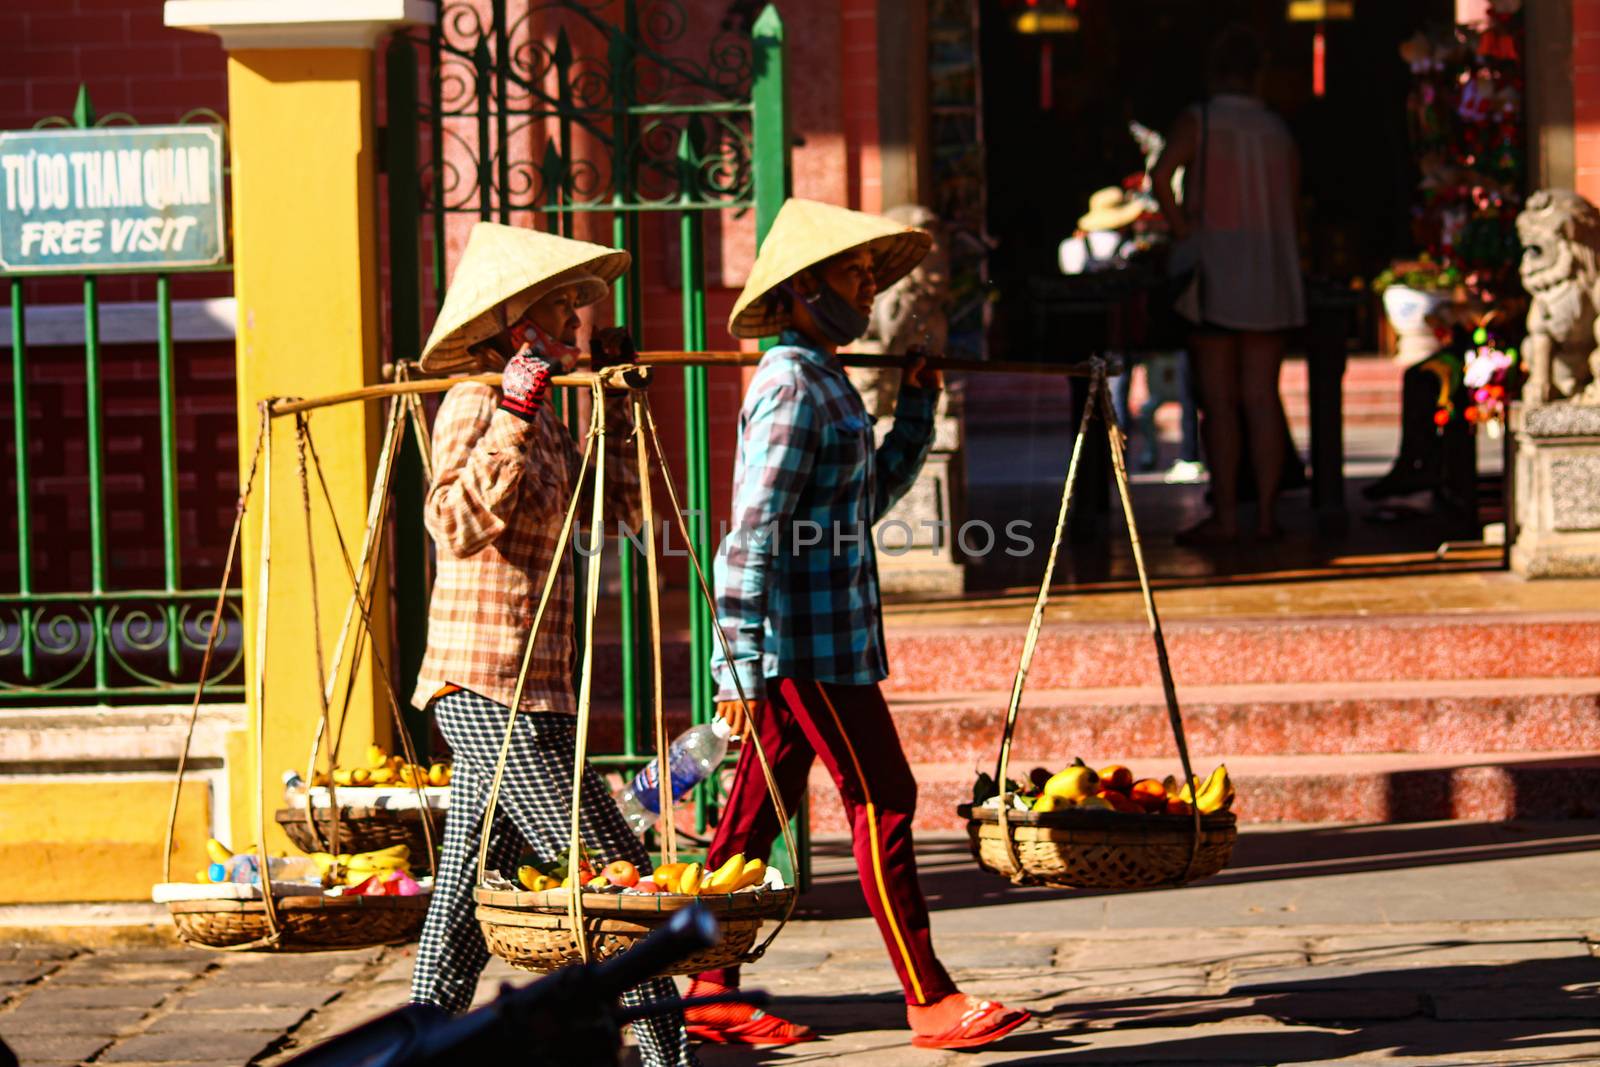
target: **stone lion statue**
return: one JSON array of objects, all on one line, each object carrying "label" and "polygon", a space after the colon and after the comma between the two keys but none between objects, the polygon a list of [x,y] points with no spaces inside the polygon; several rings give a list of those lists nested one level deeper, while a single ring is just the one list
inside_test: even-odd
[{"label": "stone lion statue", "polygon": [[1535,405],[1566,399],[1600,404],[1600,342],[1596,321],[1600,308],[1600,210],[1576,192],[1558,189],[1537,191],[1528,200],[1515,225],[1524,249],[1520,264],[1520,278],[1530,298],[1524,354],[1527,377],[1523,392],[1524,404]]},{"label": "stone lion statue", "polygon": [[[926,348],[931,355],[944,355],[948,334],[946,307],[949,297],[950,268],[946,229],[936,214],[921,205],[899,205],[883,213],[896,221],[925,229],[935,237],[932,249],[914,270],[876,297],[865,337],[854,347],[863,352],[902,353],[915,346]],[[892,414],[899,383],[900,371],[856,368],[849,373],[874,416]]]}]

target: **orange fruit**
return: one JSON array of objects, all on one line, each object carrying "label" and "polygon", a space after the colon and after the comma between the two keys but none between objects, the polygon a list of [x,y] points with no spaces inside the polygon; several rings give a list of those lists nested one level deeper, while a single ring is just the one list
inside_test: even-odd
[{"label": "orange fruit", "polygon": [[1167,804],[1167,796],[1165,786],[1161,781],[1151,778],[1146,778],[1133,783],[1129,792],[1130,798],[1145,811],[1154,813],[1164,811]]},{"label": "orange fruit", "polygon": [[1174,798],[1166,801],[1166,813],[1176,815],[1188,815],[1192,813],[1192,808],[1189,802]]},{"label": "orange fruit", "polygon": [[1143,814],[1145,809],[1139,804],[1121,792],[1108,789],[1101,791],[1098,795],[1109,803],[1113,810],[1125,813]]},{"label": "orange fruit", "polygon": [[1111,765],[1099,770],[1102,788],[1127,795],[1134,784],[1134,778],[1131,769],[1123,765]]}]

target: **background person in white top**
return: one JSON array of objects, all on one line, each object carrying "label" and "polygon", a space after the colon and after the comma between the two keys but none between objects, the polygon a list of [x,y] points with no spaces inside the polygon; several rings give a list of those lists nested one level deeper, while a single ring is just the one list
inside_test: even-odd
[{"label": "background person in white top", "polygon": [[[1152,185],[1176,240],[1197,242],[1196,280],[1176,306],[1195,326],[1191,347],[1203,414],[1203,435],[1212,482],[1212,515],[1179,535],[1181,543],[1210,544],[1229,542],[1238,536],[1238,481],[1244,444],[1258,492],[1257,537],[1266,541],[1279,535],[1274,513],[1289,442],[1278,383],[1287,331],[1304,324],[1305,314],[1298,244],[1299,155],[1285,124],[1257,96],[1264,55],[1257,37],[1245,27],[1226,30],[1212,47],[1208,70],[1211,97],[1180,116],[1152,175]],[[1185,206],[1177,204],[1170,178],[1177,167],[1187,167]]]}]

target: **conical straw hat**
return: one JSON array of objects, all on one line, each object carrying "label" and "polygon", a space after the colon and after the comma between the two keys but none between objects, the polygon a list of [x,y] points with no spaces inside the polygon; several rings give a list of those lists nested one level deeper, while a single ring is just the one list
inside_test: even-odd
[{"label": "conical straw hat", "polygon": [[735,337],[760,337],[776,334],[789,323],[787,314],[771,310],[763,298],[786,281],[806,269],[842,253],[866,246],[873,253],[875,278],[879,293],[907,274],[925,257],[932,245],[931,234],[882,217],[805,199],[791,198],[785,202],[761,246],[755,264],[730,316],[729,329]]},{"label": "conical straw hat", "polygon": [[579,285],[578,306],[587,306],[605,298],[609,285],[629,269],[630,253],[533,230],[480,221],[472,228],[466,248],[456,268],[432,332],[419,360],[423,370],[432,373],[447,373],[472,368],[476,363],[467,350],[473,345],[494,335],[503,327],[494,312],[502,304],[506,305],[506,323],[514,321],[533,303],[551,290],[567,285]]}]

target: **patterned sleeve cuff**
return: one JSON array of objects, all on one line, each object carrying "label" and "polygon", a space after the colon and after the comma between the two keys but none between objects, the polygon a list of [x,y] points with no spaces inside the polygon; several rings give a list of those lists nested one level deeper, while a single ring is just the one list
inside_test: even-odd
[{"label": "patterned sleeve cuff", "polygon": [[[738,681],[743,688],[743,696],[752,703],[764,700],[766,693],[766,683],[761,671],[759,660],[737,662]],[[740,698],[740,693],[726,664],[719,662],[713,666],[713,675],[718,687],[715,700],[719,702],[736,701]]]},{"label": "patterned sleeve cuff", "polygon": [[895,415],[896,420],[906,420],[932,422],[941,391],[931,387],[918,387],[914,388],[902,386],[899,392]]}]

